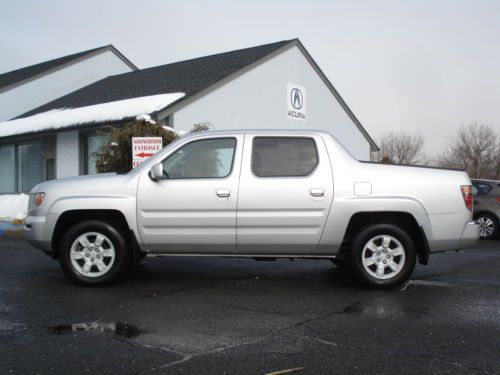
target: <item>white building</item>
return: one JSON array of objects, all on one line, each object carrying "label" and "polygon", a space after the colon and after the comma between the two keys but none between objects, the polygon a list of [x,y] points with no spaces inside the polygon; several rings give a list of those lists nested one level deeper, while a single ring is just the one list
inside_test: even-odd
[{"label": "white building", "polygon": [[[34,184],[49,179],[84,174],[95,173],[95,162],[91,155],[107,138],[96,132],[105,125],[121,125],[141,114],[149,114],[159,123],[180,130],[190,130],[194,124],[208,122],[216,129],[271,128],[323,129],[329,131],[359,160],[370,160],[372,152],[378,151],[377,146],[298,39],[295,39],[139,70],[112,47],[106,47],[106,59],[102,59],[105,53],[101,53],[27,82],[35,93],[52,88],[46,98],[55,99],[43,104],[43,95],[27,99],[14,110],[8,103],[17,88],[22,89],[22,83],[10,90],[0,92],[0,116],[10,121],[0,122],[0,193],[29,191]],[[45,82],[53,74],[62,73],[52,84]],[[0,87],[5,75],[12,75],[16,71],[0,75]],[[64,69],[70,68],[72,72],[63,74]],[[19,102],[23,101],[22,96],[17,96]],[[98,58],[103,60],[91,62]]]}]

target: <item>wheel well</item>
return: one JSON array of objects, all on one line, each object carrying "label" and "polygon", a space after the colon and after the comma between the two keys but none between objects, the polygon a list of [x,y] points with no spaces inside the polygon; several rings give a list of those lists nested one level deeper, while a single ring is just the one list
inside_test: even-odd
[{"label": "wheel well", "polygon": [[105,222],[116,227],[123,235],[127,241],[132,241],[133,248],[137,248],[137,242],[133,233],[130,229],[126,219],[122,212],[115,210],[70,210],[61,214],[55,226],[52,238],[53,257],[57,259],[59,245],[66,232],[75,225],[80,222],[90,220],[97,220]]},{"label": "wheel well", "polygon": [[497,220],[497,223],[500,223],[500,219],[498,215],[497,215],[493,212],[485,210],[480,210],[482,211],[474,212],[474,219],[475,219],[481,214],[486,214],[490,216],[491,216]]},{"label": "wheel well", "polygon": [[428,242],[423,228],[419,226],[415,218],[410,213],[404,212],[361,212],[353,215],[350,220],[344,237],[341,251],[348,251],[350,243],[358,231],[369,225],[384,223],[393,224],[398,226],[405,230],[415,242],[416,249],[419,263],[427,265],[430,251]]}]

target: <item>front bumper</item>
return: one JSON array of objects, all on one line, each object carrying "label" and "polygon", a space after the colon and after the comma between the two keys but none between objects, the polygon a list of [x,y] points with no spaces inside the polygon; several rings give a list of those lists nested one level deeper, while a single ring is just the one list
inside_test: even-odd
[{"label": "front bumper", "polygon": [[46,253],[51,254],[53,252],[51,240],[51,236],[47,232],[47,216],[28,216],[25,220],[24,229],[23,231],[25,240],[30,243],[34,247],[39,249]]}]

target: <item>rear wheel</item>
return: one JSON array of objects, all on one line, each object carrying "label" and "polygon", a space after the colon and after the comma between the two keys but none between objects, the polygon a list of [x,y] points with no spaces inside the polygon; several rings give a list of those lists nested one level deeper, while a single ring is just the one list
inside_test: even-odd
[{"label": "rear wheel", "polygon": [[395,225],[391,224],[375,224],[367,227],[361,230],[355,237],[352,248],[352,255],[354,269],[361,280],[370,287],[377,289],[391,289],[399,286],[409,279],[414,269],[416,262],[416,252],[414,243],[406,231]]},{"label": "rear wheel", "polygon": [[485,213],[481,213],[476,216],[476,220],[480,226],[480,238],[482,239],[489,240],[495,238],[498,232],[498,223],[497,219],[493,216]]},{"label": "rear wheel", "polygon": [[69,230],[63,238],[60,245],[60,263],[65,274],[73,281],[81,285],[102,285],[113,281],[123,275],[130,263],[130,249],[119,229],[107,223],[99,221],[86,221],[76,225]]}]

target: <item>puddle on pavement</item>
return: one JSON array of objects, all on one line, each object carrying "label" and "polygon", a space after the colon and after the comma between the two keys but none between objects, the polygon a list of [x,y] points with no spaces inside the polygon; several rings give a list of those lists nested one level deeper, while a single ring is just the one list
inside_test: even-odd
[{"label": "puddle on pavement", "polygon": [[401,300],[392,296],[388,296],[386,297],[380,297],[373,300],[359,301],[352,304],[343,309],[339,314],[359,314],[382,318],[386,317],[403,316],[417,318],[429,315],[424,309],[411,309],[404,305]]},{"label": "puddle on pavement", "polygon": [[67,332],[87,332],[113,335],[126,338],[134,338],[144,333],[145,331],[129,323],[123,322],[113,322],[109,323],[98,321],[93,322],[89,322],[73,324],[60,325],[48,327],[49,331],[55,334],[61,334]]}]

